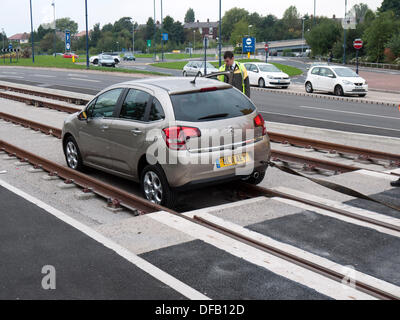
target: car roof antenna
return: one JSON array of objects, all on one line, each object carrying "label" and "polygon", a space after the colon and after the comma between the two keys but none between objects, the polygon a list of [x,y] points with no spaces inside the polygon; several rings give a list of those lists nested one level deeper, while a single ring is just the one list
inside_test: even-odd
[{"label": "car roof antenna", "polygon": [[195,78],[189,83],[195,84],[196,82],[197,77],[199,76],[200,72],[197,74],[196,74]]}]

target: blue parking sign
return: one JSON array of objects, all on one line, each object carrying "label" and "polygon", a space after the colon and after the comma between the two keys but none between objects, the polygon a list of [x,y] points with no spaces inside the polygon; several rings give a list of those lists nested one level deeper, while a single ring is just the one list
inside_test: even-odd
[{"label": "blue parking sign", "polygon": [[163,33],[162,36],[162,40],[164,41],[168,41],[168,33]]},{"label": "blue parking sign", "polygon": [[8,49],[10,50],[14,49],[13,48],[12,44],[9,44]]},{"label": "blue parking sign", "polygon": [[66,30],[65,35],[65,47],[66,51],[70,51],[71,49],[71,42],[70,31],[68,30]]},{"label": "blue parking sign", "polygon": [[248,52],[252,53],[255,52],[256,43],[256,39],[253,37],[245,37],[247,38],[243,38],[243,43],[242,47],[243,49],[243,53],[248,53]]}]

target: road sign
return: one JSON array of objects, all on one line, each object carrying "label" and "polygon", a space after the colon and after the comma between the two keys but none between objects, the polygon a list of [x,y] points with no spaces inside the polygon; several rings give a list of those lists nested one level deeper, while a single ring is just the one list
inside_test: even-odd
[{"label": "road sign", "polygon": [[265,47],[265,51],[268,52],[269,50],[269,46],[266,42]]},{"label": "road sign", "polygon": [[151,47],[151,40],[147,40],[147,47]]},{"label": "road sign", "polygon": [[168,41],[168,33],[163,33],[162,36],[162,40],[164,41]]},{"label": "road sign", "polygon": [[9,44],[8,49],[10,50],[14,49],[13,48],[12,44]]},{"label": "road sign", "polygon": [[70,51],[71,49],[71,40],[70,31],[68,30],[66,30],[65,35],[65,45],[66,51]]},{"label": "road sign", "polygon": [[356,39],[355,41],[354,39],[353,45],[356,50],[359,50],[363,48],[363,41],[360,39]]},{"label": "road sign", "polygon": [[350,15],[352,14],[348,15],[343,19],[342,20],[342,27],[347,30],[352,29],[356,29],[357,23],[357,21],[355,15]]},{"label": "road sign", "polygon": [[242,47],[243,53],[246,53],[251,52],[249,53],[255,52],[256,43],[256,39],[253,37],[245,37],[247,38],[243,38],[243,45]]}]

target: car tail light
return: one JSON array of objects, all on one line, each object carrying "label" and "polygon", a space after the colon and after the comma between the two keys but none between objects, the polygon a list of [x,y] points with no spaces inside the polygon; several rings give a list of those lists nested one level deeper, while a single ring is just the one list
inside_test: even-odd
[{"label": "car tail light", "polygon": [[263,118],[259,113],[254,119],[255,128],[256,127],[261,127],[263,128],[262,133],[264,137],[267,133],[267,132],[264,119]]},{"label": "car tail light", "polygon": [[201,133],[199,129],[192,127],[177,126],[175,127],[170,127],[163,129],[164,137],[167,147],[173,150],[186,150],[186,142],[191,138],[196,137],[200,137]]}]

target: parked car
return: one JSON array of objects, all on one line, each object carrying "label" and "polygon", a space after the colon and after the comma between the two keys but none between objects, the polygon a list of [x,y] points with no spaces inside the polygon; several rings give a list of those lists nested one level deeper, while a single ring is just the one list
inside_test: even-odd
[{"label": "parked car", "polygon": [[136,57],[132,54],[130,53],[126,53],[123,57],[123,61],[136,61]]},{"label": "parked car", "polygon": [[110,55],[102,54],[98,56],[98,65],[100,66],[104,66],[115,67],[116,65],[114,58]]},{"label": "parked car", "polygon": [[79,56],[74,53],[70,52],[65,53],[63,54],[63,58],[67,58],[71,59],[74,55],[75,59],[79,59]]},{"label": "parked car", "polygon": [[[205,62],[203,61],[192,61],[185,65],[183,69],[182,73],[184,77],[189,76],[194,76],[198,75],[201,76],[205,75],[204,72]],[[208,76],[210,73],[214,73],[220,71],[211,64],[212,63],[207,62],[206,72]]]},{"label": "parked car", "polygon": [[321,65],[319,66],[314,66],[309,70],[305,84],[305,89],[307,93],[311,93],[315,91],[323,91],[333,93],[338,96],[349,95],[357,95],[364,98],[368,92],[368,85],[367,81],[358,75],[358,74],[348,67],[338,66]]},{"label": "parked car", "polygon": [[[156,78],[136,80],[114,85],[102,91],[80,112],[66,118],[62,132],[62,144],[67,164],[71,169],[80,170],[87,166],[102,170],[140,183],[142,192],[145,198],[155,203],[172,207],[176,193],[182,189],[207,185],[241,179],[250,184],[258,184],[263,180],[271,154],[270,142],[264,120],[250,99],[228,84],[210,79],[200,78],[193,84],[191,79],[182,78]],[[222,135],[215,140],[217,133]],[[252,132],[251,139],[248,132]]]},{"label": "parked car", "polygon": [[278,87],[286,89],[291,83],[290,77],[285,73],[272,64],[266,63],[245,63],[245,66],[249,75],[250,85],[257,85],[262,88],[265,87]]}]

